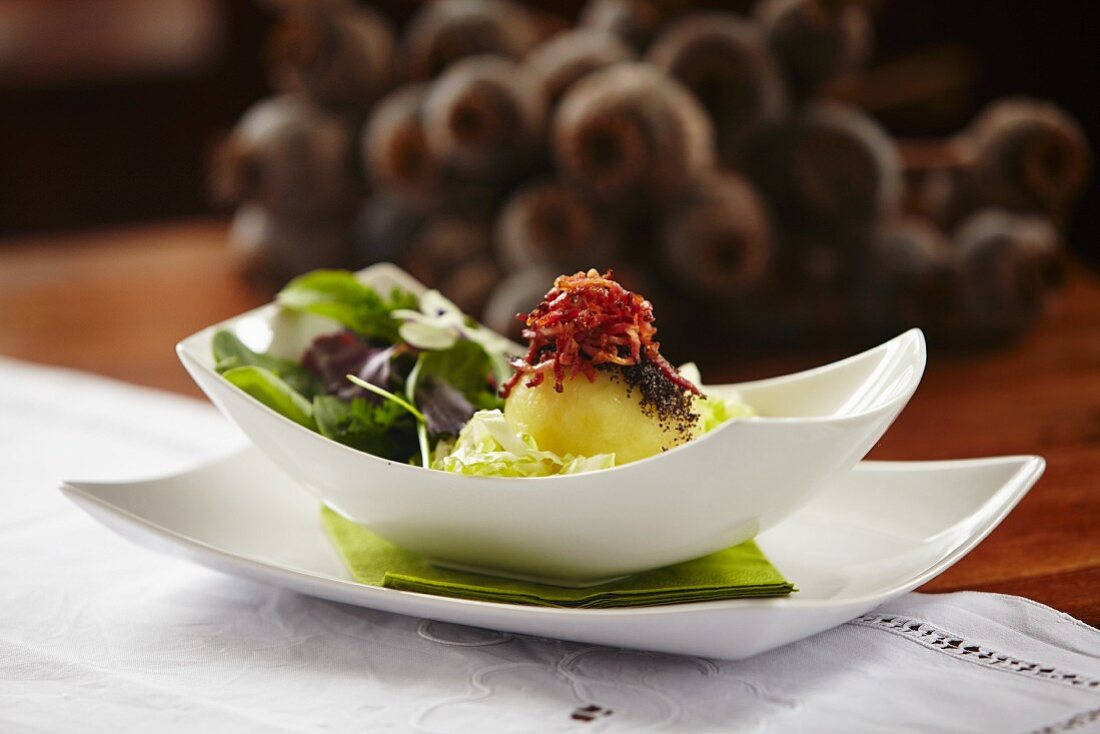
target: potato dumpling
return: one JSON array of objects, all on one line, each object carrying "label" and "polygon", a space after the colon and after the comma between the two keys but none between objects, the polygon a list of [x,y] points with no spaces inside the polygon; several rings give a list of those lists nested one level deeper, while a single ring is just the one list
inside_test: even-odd
[{"label": "potato dumpling", "polygon": [[618,371],[600,370],[592,383],[583,374],[564,381],[562,393],[555,392],[553,379],[550,374],[536,387],[530,388],[521,383],[515,386],[505,404],[504,417],[515,429],[529,433],[535,440],[539,448],[557,453],[587,456],[604,453],[615,453],[617,465],[639,460],[688,441],[702,433],[702,420],[692,413],[688,419],[661,418],[653,406],[642,406],[642,390],[637,387],[631,389]]}]

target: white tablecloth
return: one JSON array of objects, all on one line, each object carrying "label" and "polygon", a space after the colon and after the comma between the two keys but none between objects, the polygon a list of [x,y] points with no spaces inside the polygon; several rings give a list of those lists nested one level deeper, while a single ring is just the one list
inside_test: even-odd
[{"label": "white tablecloth", "polygon": [[842,732],[1009,732],[1100,731],[1100,633],[1061,613],[1023,599],[989,594],[909,595],[859,620],[749,661],[734,662],[634,652],[466,628],[341,605],[221,575],[131,546],[67,503],[55,487],[60,478],[119,479],[167,473],[243,446],[243,439],[204,403],[69,372],[0,359],[0,732],[303,732],[380,731],[455,732]]}]

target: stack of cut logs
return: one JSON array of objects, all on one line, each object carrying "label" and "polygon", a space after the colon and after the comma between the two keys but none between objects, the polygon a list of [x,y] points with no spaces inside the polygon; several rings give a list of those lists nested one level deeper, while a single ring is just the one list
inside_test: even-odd
[{"label": "stack of cut logs", "polygon": [[898,144],[866,113],[830,98],[834,81],[857,74],[871,44],[866,8],[850,0],[759,0],[750,16],[694,9],[691,0],[590,0],[575,27],[507,0],[438,0],[424,5],[401,31],[370,7],[345,0],[280,2],[281,16],[270,43],[269,74],[278,94],[249,109],[215,155],[211,183],[217,198],[237,206],[231,241],[245,270],[279,280],[315,267],[352,267],[393,260],[499,331],[518,334],[517,314],[534,306],[557,273],[592,267],[608,269],[655,301],[665,332],[709,328],[748,338],[779,340],[856,333],[875,337],[919,325],[943,343],[1002,341],[1021,332],[1039,316],[1062,276],[1062,237],[1068,212],[1090,174],[1090,148],[1077,122],[1053,104],[1022,98],[996,101],[951,139]]}]

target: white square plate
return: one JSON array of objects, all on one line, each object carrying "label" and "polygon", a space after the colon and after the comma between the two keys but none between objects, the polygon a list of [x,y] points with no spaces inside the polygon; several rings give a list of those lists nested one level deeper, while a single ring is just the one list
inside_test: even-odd
[{"label": "white square plate", "polygon": [[762,550],[800,591],[784,598],[735,600],[625,609],[583,610],[530,607],[433,596],[362,585],[352,580],[321,528],[318,504],[253,448],[179,475],[132,483],[65,482],[60,488],[77,505],[122,536],[159,552],[183,557],[211,568],[343,603],[479,627],[614,646],[732,659],[749,657],[841,624],[932,579],[968,552],[995,528],[1042,474],[1045,465],[1041,457],[1025,456],[942,462],[865,462],[820,493],[804,510],[756,538]]}]

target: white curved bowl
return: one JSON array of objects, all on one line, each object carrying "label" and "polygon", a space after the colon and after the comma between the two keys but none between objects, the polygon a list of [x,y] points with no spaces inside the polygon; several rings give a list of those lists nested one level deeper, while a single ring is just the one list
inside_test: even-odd
[{"label": "white curved bowl", "polygon": [[[714,393],[735,388],[763,417],[729,423],[698,439],[657,456],[604,471],[556,477],[521,479],[471,477],[414,467],[362,453],[321,436],[281,416],[224,380],[215,370],[210,341],[217,329],[228,328],[253,349],[297,358],[315,335],[335,329],[330,321],[287,313],[270,304],[199,332],[176,345],[183,365],[211,400],[277,466],[330,507],[394,543],[449,565],[567,585],[583,585],[691,559],[746,541],[800,509],[821,488],[856,465],[883,434],[914,393],[926,365],[923,333],[915,329],[862,354],[802,373],[736,385],[707,387]],[[385,291],[396,285],[421,293],[423,287],[393,265],[376,265],[359,273],[362,281]]]}]

